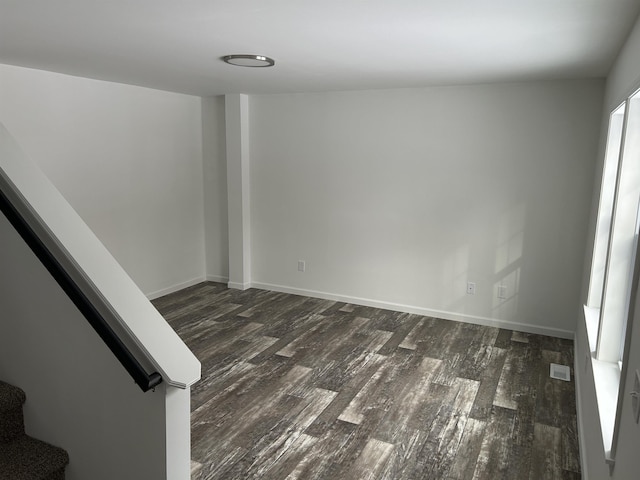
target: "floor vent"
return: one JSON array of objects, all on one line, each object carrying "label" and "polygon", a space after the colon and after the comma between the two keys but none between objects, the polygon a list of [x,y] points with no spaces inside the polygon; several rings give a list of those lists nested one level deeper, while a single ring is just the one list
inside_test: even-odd
[{"label": "floor vent", "polygon": [[556,379],[566,381],[570,381],[570,370],[569,366],[562,365],[551,363],[550,366],[550,377]]}]

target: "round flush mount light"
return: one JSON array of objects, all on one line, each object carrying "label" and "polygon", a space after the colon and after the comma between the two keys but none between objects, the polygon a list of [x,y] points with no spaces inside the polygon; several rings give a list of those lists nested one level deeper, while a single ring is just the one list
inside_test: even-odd
[{"label": "round flush mount light", "polygon": [[227,55],[221,58],[223,61],[229,64],[237,66],[250,67],[270,67],[274,65],[275,61],[268,57],[260,55],[244,54],[234,54],[232,55]]}]

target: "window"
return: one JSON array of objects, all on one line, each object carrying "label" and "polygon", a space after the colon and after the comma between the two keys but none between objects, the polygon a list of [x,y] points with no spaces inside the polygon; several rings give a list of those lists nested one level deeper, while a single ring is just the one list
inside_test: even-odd
[{"label": "window", "polygon": [[624,367],[625,343],[628,319],[632,304],[633,282],[637,257],[640,197],[640,92],[636,92],[611,114],[608,133],[590,278],[588,303],[585,307],[585,316],[592,355],[592,363],[598,403],[602,425],[603,439],[608,461],[613,461],[618,410],[621,371]]},{"label": "window", "polygon": [[[608,133],[601,189],[593,257],[591,268],[591,278],[589,287],[588,306],[599,310],[601,305],[608,246],[612,216],[619,157],[622,138],[625,104],[623,104],[611,114]],[[594,334],[597,334],[598,325],[596,322]]]}]

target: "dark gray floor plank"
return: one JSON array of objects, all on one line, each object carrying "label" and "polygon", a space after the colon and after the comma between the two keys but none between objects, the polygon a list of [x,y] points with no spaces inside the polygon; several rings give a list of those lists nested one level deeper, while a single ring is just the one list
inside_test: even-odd
[{"label": "dark gray floor plank", "polygon": [[490,415],[497,388],[505,362],[507,351],[506,349],[497,347],[483,347],[481,351],[486,352],[482,364],[484,368],[481,370],[476,370],[474,376],[480,383],[474,404],[470,414],[471,418],[486,420]]},{"label": "dark gray floor plank", "polygon": [[152,301],[201,361],[203,379],[192,387],[192,455],[194,470],[204,480],[276,479],[413,480],[580,479],[580,466],[577,437],[574,382],[549,379],[549,362],[573,365],[573,344],[567,340],[356,305],[261,290],[231,290],[220,284],[206,282]]},{"label": "dark gray floor plank", "polygon": [[530,480],[546,478],[553,479],[563,477],[561,454],[561,433],[559,428],[537,423],[534,425],[534,440],[532,456],[533,456],[530,476]]},{"label": "dark gray floor plank", "polygon": [[[510,409],[494,406],[491,416],[486,426],[484,438],[483,438],[474,473],[474,478],[490,479],[495,480],[510,480],[509,469],[509,465],[511,446],[511,437],[514,427],[515,411]],[[554,477],[537,477],[540,479]]]}]

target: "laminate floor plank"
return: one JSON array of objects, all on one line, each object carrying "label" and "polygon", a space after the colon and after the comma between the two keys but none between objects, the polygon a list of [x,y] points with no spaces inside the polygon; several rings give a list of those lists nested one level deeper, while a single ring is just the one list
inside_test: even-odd
[{"label": "laminate floor plank", "polygon": [[529,478],[530,480],[546,478],[562,478],[563,474],[562,470],[561,449],[561,433],[559,428],[537,423],[534,425],[534,437],[533,456],[531,472]]},{"label": "laminate floor plank", "polygon": [[[473,477],[474,480],[484,479],[499,480],[510,480],[509,469],[509,465],[511,446],[511,436],[514,426],[515,411],[511,409],[494,406],[491,416],[486,426],[485,433],[480,449]],[[542,476],[537,479],[550,478],[555,478]]]},{"label": "laminate floor plank", "polygon": [[334,424],[352,402],[355,397],[370,380],[384,362],[386,357],[379,355],[366,355],[363,360],[353,372],[351,378],[338,393],[330,405],[325,409],[311,426],[307,429],[307,433],[317,436],[321,436],[325,434],[330,427]]},{"label": "laminate floor plank", "polygon": [[[387,355],[391,353],[403,343],[411,331],[418,325],[419,320],[416,316],[410,317],[407,316],[407,321],[403,323],[397,328],[395,330],[389,327],[389,322],[384,322],[384,326],[379,324],[383,322],[378,322],[377,328],[382,329],[388,331],[393,332],[391,336],[383,346],[380,351],[381,354]],[[417,348],[417,345],[412,348],[413,349]]]},{"label": "laminate floor plank", "polygon": [[282,479],[287,480],[443,480],[580,479],[580,469],[573,375],[570,383],[549,378],[549,363],[573,365],[573,343],[569,340],[445,320],[352,304],[253,289],[232,291],[222,284],[206,282],[154,300],[154,304],[202,363],[202,379],[191,388],[192,464],[194,480]]},{"label": "laminate floor plank", "polygon": [[485,434],[486,425],[485,421],[468,418],[458,449],[460,452],[464,452],[464,455],[456,455],[453,459],[449,470],[446,477],[447,480],[468,480],[472,479],[474,474],[483,439]]},{"label": "laminate floor plank", "polygon": [[269,432],[258,440],[254,449],[256,455],[252,457],[252,465],[246,470],[247,477],[262,478],[277,478],[276,471],[285,476],[295,467],[295,458],[299,457],[300,449],[308,450],[315,442],[310,440],[310,436],[304,433],[305,429],[310,425],[332,400],[335,396],[336,392],[319,389],[314,389],[310,395],[295,408],[289,410]]},{"label": "laminate floor plank", "polygon": [[496,347],[505,349],[510,347],[513,331],[504,329],[500,329],[495,341],[493,345]]},{"label": "laminate floor plank", "polygon": [[424,400],[432,394],[431,389],[434,385],[431,380],[441,367],[441,360],[427,358],[415,359],[403,373],[404,379],[400,382],[393,382],[393,400],[375,434],[377,438],[396,444],[401,444],[409,441],[405,436],[412,435],[413,429],[420,429],[424,427],[420,422],[419,412]]},{"label": "laminate floor plank", "polygon": [[389,443],[378,440],[370,437],[361,453],[342,478],[346,480],[350,479],[357,480],[374,480],[380,478],[380,473],[388,461],[394,450],[394,445]]},{"label": "laminate floor plank", "polygon": [[515,413],[510,454],[508,470],[509,474],[506,478],[527,478],[531,469],[532,456],[534,436],[534,428],[536,397],[535,391],[520,397],[518,403],[518,407]]},{"label": "laminate floor plank", "polygon": [[494,402],[495,406],[517,410],[520,399],[527,396],[538,384],[538,380],[541,366],[539,361],[540,353],[534,351],[528,343],[512,340],[511,345],[507,353],[504,366],[497,387]]},{"label": "laminate floor plank", "polygon": [[486,420],[490,415],[496,392],[506,358],[507,349],[494,346],[486,349],[482,347],[483,355],[487,355],[482,360],[482,370],[477,370],[473,377],[480,382],[474,405],[470,413],[471,418]]},{"label": "laminate floor plank", "polygon": [[[447,420],[442,430],[435,437],[429,436],[430,445],[434,447],[424,461],[422,471],[424,478],[445,478],[456,456],[460,453],[459,448],[469,417],[469,413],[473,406],[478,389],[478,382],[473,380],[458,378],[452,386],[450,393],[455,393]],[[439,415],[437,419],[445,419],[446,415]]]},{"label": "laminate floor plank", "polygon": [[380,473],[379,479],[392,480],[398,478],[422,478],[423,471],[426,466],[420,463],[421,453],[428,440],[428,432],[416,429],[410,429],[405,432],[402,441],[397,441],[393,443],[395,448],[386,464]]},{"label": "laminate floor plank", "polygon": [[562,452],[561,459],[563,472],[572,472],[577,474],[580,472],[577,418],[574,413],[562,421],[560,429],[561,431],[561,446]]}]

